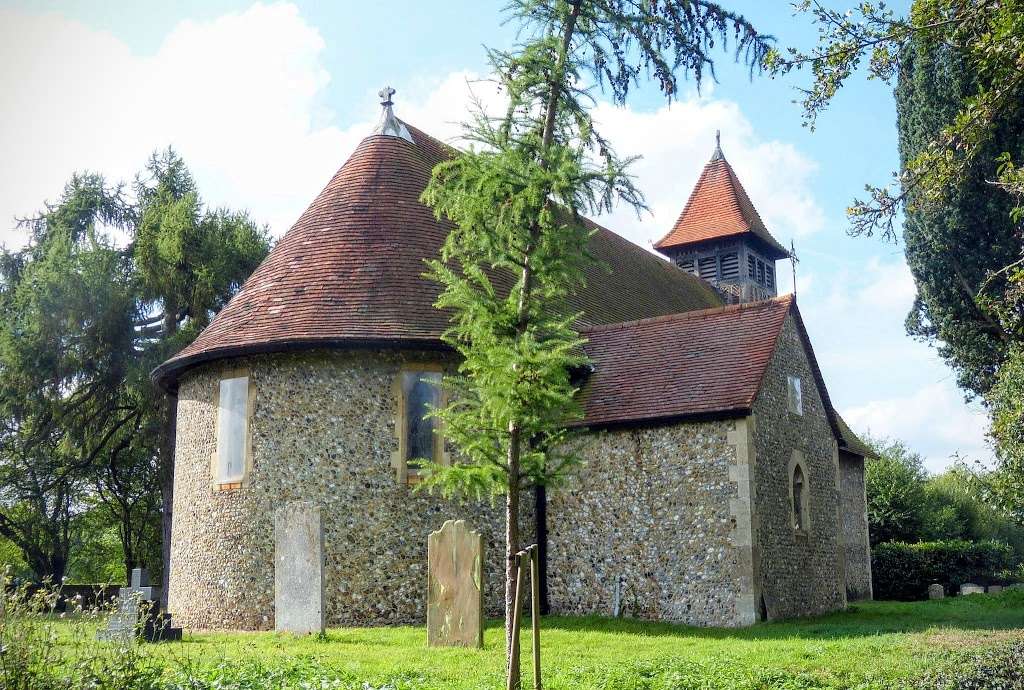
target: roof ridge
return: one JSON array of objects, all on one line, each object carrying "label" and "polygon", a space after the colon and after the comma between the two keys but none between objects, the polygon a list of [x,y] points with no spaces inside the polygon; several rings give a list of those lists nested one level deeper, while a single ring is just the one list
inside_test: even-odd
[{"label": "roof ridge", "polygon": [[795,303],[795,295],[787,294],[765,300],[720,306],[670,314],[629,321],[598,325],[580,329],[583,334],[625,329],[630,327],[654,323],[680,321],[705,317],[724,313],[755,310],[784,305],[788,307]]}]

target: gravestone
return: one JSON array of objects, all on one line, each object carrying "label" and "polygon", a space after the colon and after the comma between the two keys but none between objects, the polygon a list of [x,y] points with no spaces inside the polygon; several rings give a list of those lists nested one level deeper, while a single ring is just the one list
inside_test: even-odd
[{"label": "gravestone", "polygon": [[467,527],[465,521],[447,520],[440,530],[431,533],[428,538],[428,586],[427,617],[428,646],[452,646],[483,647],[483,594],[482,590],[483,536]]},{"label": "gravestone", "polygon": [[282,506],[275,512],[275,629],[280,632],[289,632],[302,634],[323,632],[325,628],[323,531],[321,509],[309,501],[295,501]]},{"label": "gravestone", "polygon": [[943,585],[937,583],[929,586],[928,589],[928,596],[930,600],[943,599],[945,594]]},{"label": "gravestone", "polygon": [[1003,591],[1003,586],[999,585],[990,585],[987,590],[989,594],[997,594]]},{"label": "gravestone", "polygon": [[966,595],[980,593],[984,594],[985,590],[984,587],[973,583],[965,583],[961,585],[960,591],[960,595]]},{"label": "gravestone", "polygon": [[134,568],[132,572],[130,586],[120,588],[115,602],[116,609],[109,619],[106,628],[98,630],[96,635],[98,640],[127,643],[137,638],[150,642],[181,640],[182,629],[173,627],[170,615],[159,610],[160,588],[149,586],[148,572],[142,568]]}]

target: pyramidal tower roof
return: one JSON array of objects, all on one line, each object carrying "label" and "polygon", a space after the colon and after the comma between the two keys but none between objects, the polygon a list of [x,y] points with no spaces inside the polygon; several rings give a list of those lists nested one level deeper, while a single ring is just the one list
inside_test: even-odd
[{"label": "pyramidal tower roof", "polygon": [[723,155],[720,144],[720,135],[716,132],[716,146],[711,158],[706,165],[682,212],[671,230],[653,246],[660,250],[708,241],[751,234],[763,243],[773,259],[787,258],[790,254],[769,232],[731,166]]},{"label": "pyramidal tower roof", "polygon": [[[441,288],[423,276],[426,258],[436,258],[452,226],[418,200],[436,165],[459,152],[398,118],[393,113],[392,88],[381,90],[383,111],[379,125],[362,142],[237,293],[193,343],[155,369],[152,376],[162,386],[173,390],[181,373],[204,362],[250,354],[321,348],[445,348],[440,338],[449,321],[449,314],[433,307]],[[571,307],[584,314],[580,327],[639,319],[722,305],[721,299],[707,284],[612,232],[588,221],[594,231],[588,250],[598,261],[585,272],[586,285],[573,296]],[[496,275],[496,284],[509,282]]]}]

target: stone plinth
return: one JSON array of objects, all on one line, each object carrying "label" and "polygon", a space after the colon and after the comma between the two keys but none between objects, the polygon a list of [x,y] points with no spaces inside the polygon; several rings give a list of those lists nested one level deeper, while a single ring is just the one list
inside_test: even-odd
[{"label": "stone plinth", "polygon": [[445,522],[440,530],[431,533],[428,538],[428,581],[427,626],[429,646],[456,646],[483,647],[483,604],[482,581],[483,538],[480,533],[470,530],[462,520],[456,521],[449,520]]},{"label": "stone plinth", "polygon": [[280,506],[275,515],[275,629],[280,632],[289,632],[302,634],[323,632],[325,628],[323,527],[320,508],[307,501],[297,501]]}]

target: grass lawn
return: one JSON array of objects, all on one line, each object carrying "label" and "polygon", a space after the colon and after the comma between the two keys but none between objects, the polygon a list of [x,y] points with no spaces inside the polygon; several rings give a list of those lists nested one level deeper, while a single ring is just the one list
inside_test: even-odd
[{"label": "grass lawn", "polygon": [[[957,652],[1024,638],[1024,591],[1016,590],[993,596],[983,595],[916,603],[874,602],[858,604],[845,612],[812,619],[763,624],[740,630],[704,629],[623,619],[546,617],[542,621],[542,665],[545,689],[590,688],[805,688],[892,687],[897,681],[950,662]],[[483,650],[427,649],[424,627],[330,629],[325,636],[300,638],[272,633],[204,633],[187,635],[183,642],[148,647],[149,651],[202,667],[219,667],[225,682],[260,676],[272,686],[319,678],[340,680],[334,687],[406,688],[469,689],[502,687],[503,637],[499,621],[488,625]],[[531,678],[529,635],[524,636],[524,680]]]}]

